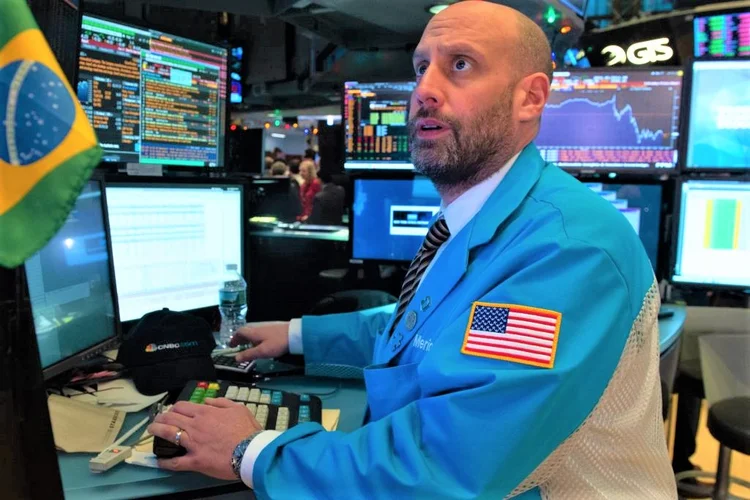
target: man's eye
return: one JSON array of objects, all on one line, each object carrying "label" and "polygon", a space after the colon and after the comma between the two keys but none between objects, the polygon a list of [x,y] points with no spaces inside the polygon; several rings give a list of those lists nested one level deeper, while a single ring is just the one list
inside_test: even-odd
[{"label": "man's eye", "polygon": [[454,63],[454,69],[457,71],[464,71],[470,68],[470,63],[464,59],[457,59]]},{"label": "man's eye", "polygon": [[426,72],[427,66],[426,64],[421,64],[417,66],[415,71],[417,76],[422,76]]}]

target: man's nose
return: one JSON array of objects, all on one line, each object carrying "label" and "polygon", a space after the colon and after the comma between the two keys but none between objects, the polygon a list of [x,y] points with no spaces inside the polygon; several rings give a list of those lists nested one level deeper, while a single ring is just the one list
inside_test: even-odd
[{"label": "man's nose", "polygon": [[444,104],[444,95],[442,91],[444,80],[438,69],[434,67],[428,67],[426,71],[421,77],[414,92],[414,96],[419,107],[422,108],[438,108]]}]

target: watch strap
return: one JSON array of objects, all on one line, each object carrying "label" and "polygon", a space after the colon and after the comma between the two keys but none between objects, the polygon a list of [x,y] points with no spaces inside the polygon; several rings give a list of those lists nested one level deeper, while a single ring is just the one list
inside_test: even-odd
[{"label": "watch strap", "polygon": [[243,457],[248,446],[253,439],[264,431],[262,430],[258,430],[239,443],[236,447],[233,453],[231,461],[231,465],[234,473],[239,480],[241,477],[241,466]]}]

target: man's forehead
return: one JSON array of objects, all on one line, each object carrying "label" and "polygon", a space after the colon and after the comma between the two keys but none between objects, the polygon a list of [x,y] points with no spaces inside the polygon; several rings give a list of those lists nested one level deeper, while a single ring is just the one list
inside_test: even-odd
[{"label": "man's forehead", "polygon": [[415,51],[415,57],[426,52],[453,47],[457,47],[487,54],[503,45],[504,40],[508,38],[510,29],[507,22],[492,23],[485,19],[473,19],[466,16],[443,16],[444,12],[432,19],[425,29],[421,39]]}]

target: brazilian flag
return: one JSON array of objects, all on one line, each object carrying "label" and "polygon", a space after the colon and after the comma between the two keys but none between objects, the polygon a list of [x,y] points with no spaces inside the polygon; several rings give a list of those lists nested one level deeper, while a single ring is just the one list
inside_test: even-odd
[{"label": "brazilian flag", "polygon": [[0,0],[0,266],[16,267],[43,247],[65,222],[81,190],[102,156],[96,136],[52,52],[24,0]]}]

